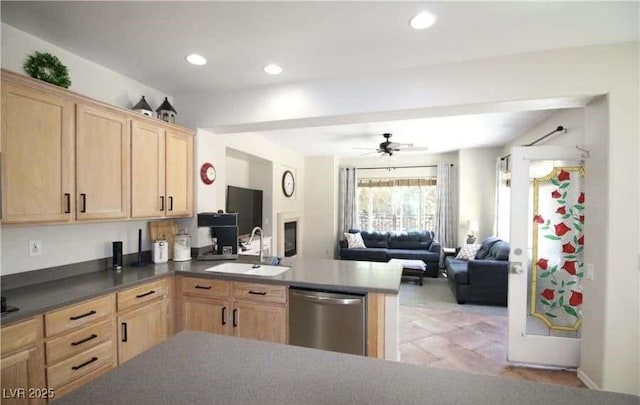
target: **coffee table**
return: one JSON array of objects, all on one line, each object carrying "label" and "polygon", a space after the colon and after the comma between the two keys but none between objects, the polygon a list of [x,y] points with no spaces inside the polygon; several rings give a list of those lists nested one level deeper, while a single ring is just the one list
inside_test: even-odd
[{"label": "coffee table", "polygon": [[419,278],[418,282],[421,287],[423,283],[424,274],[426,269],[426,264],[422,260],[400,259],[390,259],[388,263],[401,264],[403,269],[402,276],[410,276],[417,277]]}]

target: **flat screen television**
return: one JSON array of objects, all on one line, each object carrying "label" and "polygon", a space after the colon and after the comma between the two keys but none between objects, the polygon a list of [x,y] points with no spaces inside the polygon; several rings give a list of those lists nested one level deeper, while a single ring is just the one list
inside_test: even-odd
[{"label": "flat screen television", "polygon": [[231,213],[238,213],[238,235],[245,235],[250,234],[253,228],[257,226],[262,227],[262,218],[263,196],[262,190],[251,189],[232,186],[227,186],[226,208],[226,212]]}]

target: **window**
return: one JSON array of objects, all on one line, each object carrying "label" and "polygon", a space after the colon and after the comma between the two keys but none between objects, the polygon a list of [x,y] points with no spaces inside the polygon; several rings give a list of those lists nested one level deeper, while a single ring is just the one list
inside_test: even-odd
[{"label": "window", "polygon": [[361,228],[370,231],[398,231],[421,230],[433,230],[436,207],[436,178],[396,178],[394,179],[359,179],[357,188],[358,210],[360,224]]}]

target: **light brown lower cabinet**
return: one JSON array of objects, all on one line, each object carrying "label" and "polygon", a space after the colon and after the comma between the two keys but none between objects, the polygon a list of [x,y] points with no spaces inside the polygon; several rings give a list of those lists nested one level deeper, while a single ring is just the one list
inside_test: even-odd
[{"label": "light brown lower cabinet", "polygon": [[2,328],[1,333],[2,346],[0,366],[1,370],[0,391],[2,396],[0,402],[4,404],[45,404],[49,394],[45,381],[42,315],[20,323]]},{"label": "light brown lower cabinet", "polygon": [[287,295],[285,286],[264,285],[184,277],[182,281],[182,328],[186,330],[194,330],[228,335],[277,343],[287,343]]},{"label": "light brown lower cabinet", "polygon": [[137,308],[118,315],[117,319],[118,331],[118,363],[121,364],[144,351],[152,347],[166,339],[166,327],[167,319],[164,299],[158,299]]}]

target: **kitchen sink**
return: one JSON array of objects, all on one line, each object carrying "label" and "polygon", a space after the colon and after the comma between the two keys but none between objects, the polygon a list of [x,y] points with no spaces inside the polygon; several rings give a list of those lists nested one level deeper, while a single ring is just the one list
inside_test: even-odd
[{"label": "kitchen sink", "polygon": [[290,269],[290,267],[258,264],[242,263],[224,263],[222,264],[205,269],[205,271],[210,272],[229,273],[262,276],[276,276]]}]

